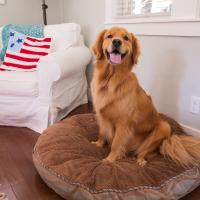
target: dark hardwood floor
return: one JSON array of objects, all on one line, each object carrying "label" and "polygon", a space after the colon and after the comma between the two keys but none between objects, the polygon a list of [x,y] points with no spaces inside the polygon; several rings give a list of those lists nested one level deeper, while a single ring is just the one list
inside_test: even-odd
[{"label": "dark hardwood floor", "polygon": [[[26,128],[6,127],[1,126],[0,129],[0,193],[4,193],[8,195],[8,200],[62,200],[62,198],[57,195],[50,189],[46,185],[41,179],[37,173],[34,167],[32,160],[32,150],[40,134]],[[69,116],[71,116],[80,113],[87,113],[92,111],[92,107],[90,103],[76,108]],[[200,200],[200,188],[199,188],[186,197],[181,200]]]},{"label": "dark hardwood floor", "polygon": [[[50,189],[46,185],[41,179],[37,173],[34,167],[32,160],[32,151],[35,144],[39,136],[39,134],[29,129],[25,128],[8,127],[0,126],[0,193],[4,193],[8,195],[8,200],[62,200],[62,198],[57,195]],[[87,113],[92,111],[92,107],[90,103],[77,108],[68,115],[71,116],[80,113]]]}]

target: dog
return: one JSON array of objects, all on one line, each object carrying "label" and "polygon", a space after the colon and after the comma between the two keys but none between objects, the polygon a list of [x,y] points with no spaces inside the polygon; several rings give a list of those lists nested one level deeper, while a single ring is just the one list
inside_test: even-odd
[{"label": "dog", "polygon": [[146,94],[146,93],[139,84],[135,74],[132,72],[132,68],[138,63],[138,59],[140,55],[140,47],[139,42],[135,35],[120,27],[114,27],[107,30],[103,30],[99,35],[92,49],[94,53],[96,60],[95,68],[93,78],[91,84],[91,88],[94,108],[96,112],[97,119],[99,126],[99,136],[97,141],[91,142],[99,147],[102,147],[107,144],[111,144],[111,151],[104,161],[114,162],[119,159],[122,159],[128,153],[134,151],[137,158],[137,162],[140,166],[144,166],[147,162],[147,160],[153,153],[159,153],[170,158],[182,166],[195,165],[200,163],[200,139],[185,135],[180,136],[173,133],[169,124],[161,118],[153,104],[151,97]]}]

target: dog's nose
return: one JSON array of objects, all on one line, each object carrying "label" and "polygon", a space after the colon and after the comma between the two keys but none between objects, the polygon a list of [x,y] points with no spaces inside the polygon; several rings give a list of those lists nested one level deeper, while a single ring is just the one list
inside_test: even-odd
[{"label": "dog's nose", "polygon": [[121,46],[122,42],[122,41],[118,39],[114,39],[112,42],[113,46],[117,48],[120,46]]}]

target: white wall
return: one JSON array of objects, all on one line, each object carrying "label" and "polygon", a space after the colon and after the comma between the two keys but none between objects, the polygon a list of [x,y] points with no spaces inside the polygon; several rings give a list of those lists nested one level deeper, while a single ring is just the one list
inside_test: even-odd
[{"label": "white wall", "polygon": [[[32,24],[43,23],[42,10],[41,8],[42,0],[7,0],[5,5],[0,5],[0,26],[11,23],[16,24]],[[49,8],[47,11],[48,18],[48,22],[49,24],[60,23],[63,19],[62,20],[61,4],[61,0],[47,0],[46,3],[48,4]]]},{"label": "white wall", "polygon": [[200,130],[200,115],[194,115],[189,112],[190,97],[194,95],[200,97],[200,64],[199,60],[200,44],[200,37],[179,37],[145,36],[141,36],[139,37],[142,49],[142,54],[140,58],[140,61],[136,69],[137,75],[143,87],[150,93],[154,100],[155,104],[159,111],[172,116],[180,122],[186,125]]},{"label": "white wall", "polygon": [[[82,28],[82,33],[84,36],[86,45],[89,47],[93,44],[98,33],[104,28],[105,10],[105,4],[104,0],[63,0],[64,2],[64,10],[65,22],[75,22],[80,24]],[[87,71],[88,80],[90,81],[91,79],[93,66],[89,64]]]}]

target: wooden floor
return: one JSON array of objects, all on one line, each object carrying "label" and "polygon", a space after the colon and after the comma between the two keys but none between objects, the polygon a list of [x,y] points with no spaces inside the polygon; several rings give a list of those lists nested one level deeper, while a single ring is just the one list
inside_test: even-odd
[{"label": "wooden floor", "polygon": [[[8,200],[62,200],[62,198],[57,195],[50,189],[46,185],[40,178],[35,169],[32,160],[32,150],[39,136],[39,134],[26,128],[6,127],[0,127],[0,193],[4,193],[8,195]],[[91,112],[92,108],[90,104],[88,104],[79,107],[72,112],[70,116],[75,114]],[[200,188],[199,188],[191,194],[181,200],[200,200]]]}]

